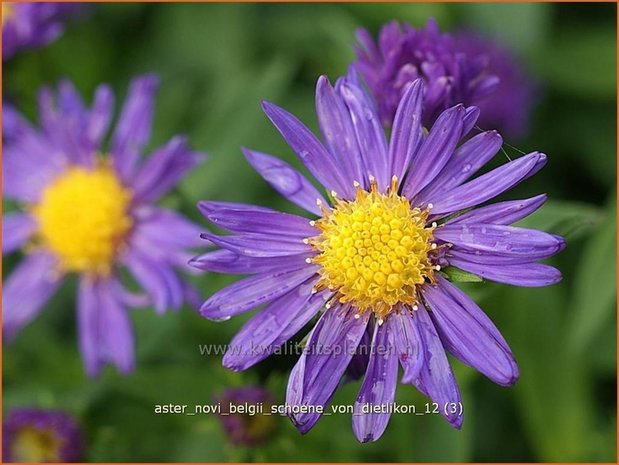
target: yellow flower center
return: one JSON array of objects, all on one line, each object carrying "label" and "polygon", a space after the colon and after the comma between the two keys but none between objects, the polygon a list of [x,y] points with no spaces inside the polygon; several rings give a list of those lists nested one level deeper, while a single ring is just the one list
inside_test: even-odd
[{"label": "yellow flower center", "polygon": [[13,14],[13,10],[14,8],[11,4],[7,3],[2,3],[2,25],[3,25],[10,19]]},{"label": "yellow flower center", "polygon": [[307,241],[321,253],[309,261],[321,266],[317,289],[328,288],[335,291],[340,303],[352,303],[362,312],[369,309],[375,313],[380,322],[399,303],[414,306],[417,298],[416,287],[427,280],[432,281],[434,269],[427,254],[437,246],[431,242],[434,225],[426,227],[428,211],[411,207],[407,199],[397,194],[397,178],[394,177],[388,194],[377,193],[376,184],[371,178],[371,191],[366,191],[357,186],[356,198],[352,201],[345,201],[335,198],[334,210],[324,209],[326,216],[312,223],[322,234]]},{"label": "yellow flower center", "polygon": [[25,427],[17,432],[11,445],[11,454],[13,461],[25,463],[58,462],[60,459],[59,455],[60,441],[55,433],[51,430],[41,430],[29,427]]},{"label": "yellow flower center", "polygon": [[131,199],[130,192],[122,186],[112,169],[105,165],[100,165],[96,168],[91,170],[75,167],[70,168],[55,180],[43,191],[40,203],[33,208],[33,214],[38,222],[38,239],[42,246],[53,252],[58,257],[62,271],[81,272],[97,275],[104,275],[109,273],[114,258],[119,247],[132,225],[132,220],[128,213],[128,209]]}]

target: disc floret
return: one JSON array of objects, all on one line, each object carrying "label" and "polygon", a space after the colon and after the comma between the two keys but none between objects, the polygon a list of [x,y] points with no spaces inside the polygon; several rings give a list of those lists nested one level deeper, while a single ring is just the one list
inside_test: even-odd
[{"label": "disc floret", "polygon": [[320,253],[310,261],[320,266],[320,278],[316,287],[334,290],[340,303],[351,303],[362,312],[372,310],[380,320],[390,313],[399,304],[415,305],[417,298],[417,287],[427,281],[433,281],[434,268],[428,254],[437,246],[431,242],[434,225],[426,226],[430,209],[412,208],[406,197],[398,195],[398,182],[395,176],[386,194],[378,192],[376,182],[371,178],[369,191],[365,190],[356,182],[357,192],[354,200],[342,200],[333,195],[333,209],[323,208],[325,215],[312,223],[321,233],[308,241]]}]

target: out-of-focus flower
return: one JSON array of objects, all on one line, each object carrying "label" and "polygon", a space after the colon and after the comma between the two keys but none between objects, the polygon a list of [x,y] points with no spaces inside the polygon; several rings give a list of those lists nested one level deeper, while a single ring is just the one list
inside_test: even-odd
[{"label": "out-of-focus flower", "polygon": [[[324,146],[297,118],[271,103],[263,103],[265,113],[316,179],[327,189],[329,201],[300,173],[280,159],[244,148],[248,161],[279,193],[315,216],[313,220],[252,205],[204,201],[198,205],[206,218],[232,235],[203,234],[220,248],[192,259],[193,265],[206,271],[253,275],[217,292],[204,303],[200,313],[208,319],[223,320],[265,305],[235,336],[222,364],[233,370],[244,370],[265,358],[320,314],[289,380],[286,403],[291,406],[323,406],[329,402],[352,359],[371,332],[369,359],[351,369],[353,377],[362,363],[365,375],[354,409],[353,428],[360,442],[377,440],[386,428],[391,410],[366,410],[366,405],[387,406],[394,401],[399,362],[405,371],[401,382],[412,384],[440,406],[440,411],[455,428],[462,424],[460,393],[445,353],[449,352],[500,385],[510,386],[520,375],[511,350],[493,323],[467,295],[448,280],[443,268],[450,266],[499,282],[523,286],[547,286],[562,279],[559,270],[536,261],[552,256],[564,248],[563,238],[539,231],[510,226],[543,205],[545,195],[475,208],[538,172],[546,163],[546,156],[535,151],[470,180],[500,149],[503,140],[496,131],[483,132],[458,145],[476,123],[478,109],[457,104],[442,113],[427,134],[420,125],[424,87],[420,78],[408,86],[398,106],[389,143],[371,100],[352,73],[332,87],[324,76],[318,80],[316,98],[318,121],[324,140]],[[308,432],[321,417],[317,409],[293,410],[289,414],[299,431]]]},{"label": "out-of-focus flower", "polygon": [[74,419],[62,411],[22,408],[13,410],[3,422],[3,462],[37,463],[42,462],[78,462],[83,460],[83,439],[80,429]]},{"label": "out-of-focus flower", "polygon": [[477,35],[470,31],[462,31],[455,35],[454,42],[457,51],[471,57],[482,57],[486,62],[486,72],[497,77],[499,81],[495,89],[490,93],[477,99],[473,104],[479,107],[480,111],[479,126],[485,129],[499,129],[504,135],[514,138],[520,138],[526,134],[535,101],[535,97],[539,90],[537,84],[525,71],[522,65],[511,51],[499,43]]},{"label": "out-of-focus flower", "polygon": [[29,2],[14,3],[10,2],[2,2],[2,38],[3,60],[8,59],[19,51],[41,47],[57,39],[64,30],[65,22],[78,15],[84,11],[85,5],[78,3],[51,3],[43,2],[39,3]]},{"label": "out-of-focus flower", "polygon": [[399,101],[410,84],[417,78],[423,79],[426,87],[422,123],[429,128],[443,110],[459,103],[480,106],[482,122],[489,129],[498,129],[515,136],[521,134],[532,103],[531,88],[525,76],[520,70],[513,56],[493,43],[476,38],[469,33],[454,35],[441,33],[435,21],[430,19],[424,28],[416,29],[407,24],[392,22],[382,27],[376,44],[367,30],[358,30],[357,60],[355,66],[364,78],[377,104],[381,121],[385,127],[391,127]]},{"label": "out-of-focus flower", "polygon": [[264,443],[272,434],[276,427],[276,418],[271,415],[271,407],[275,402],[273,396],[262,387],[229,388],[214,399],[221,405],[221,411],[218,417],[228,437],[233,444],[245,446],[254,446]]},{"label": "out-of-focus flower", "polygon": [[[91,108],[85,106],[72,84],[66,81],[60,83],[57,94],[46,88],[41,91],[39,101],[41,128],[32,127],[9,105],[4,107],[3,195],[24,205],[22,212],[5,213],[3,217],[3,254],[23,248],[26,256],[3,284],[3,334],[10,338],[34,318],[68,275],[76,273],[79,277],[77,300],[79,344],[87,373],[96,376],[105,362],[114,363],[123,374],[134,368],[134,338],[128,308],[152,304],[159,313],[180,308],[185,299],[197,299],[197,292],[177,274],[177,270],[188,270],[189,247],[198,245],[200,229],[177,213],[154,205],[157,200],[180,182],[187,173],[203,157],[190,149],[184,137],[176,136],[142,162],[139,157],[150,138],[155,92],[159,81],[153,76],[143,76],[133,80],[108,148],[102,146],[113,112],[113,93],[107,85],[97,88]],[[144,292],[139,294],[130,293],[121,283],[119,275],[126,268]]]}]

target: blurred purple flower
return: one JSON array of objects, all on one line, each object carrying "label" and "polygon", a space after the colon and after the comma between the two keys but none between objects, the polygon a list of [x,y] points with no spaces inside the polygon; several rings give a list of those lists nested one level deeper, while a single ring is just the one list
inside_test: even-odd
[{"label": "blurred purple flower", "polygon": [[83,460],[83,439],[80,429],[74,419],[62,411],[22,408],[13,410],[3,422],[3,462],[37,463],[42,462],[79,462]]},{"label": "blurred purple flower", "polygon": [[[275,400],[271,394],[263,388],[255,386],[255,387],[234,388],[228,389],[215,397],[215,401],[221,405],[221,413],[218,417],[231,443],[241,446],[254,446],[264,443],[272,434],[276,427],[275,418],[270,415],[271,406],[275,404]],[[249,408],[253,409],[258,413],[250,414]],[[244,409],[243,413],[238,413],[239,406]],[[262,414],[267,412],[269,415]]]},{"label": "blurred purple flower", "polygon": [[[153,305],[158,313],[179,309],[185,299],[199,306],[197,291],[178,276],[177,270],[191,270],[186,261],[192,256],[188,248],[199,245],[200,228],[177,213],[155,206],[156,201],[179,183],[183,178],[203,157],[189,148],[185,137],[177,136],[155,151],[143,162],[139,158],[150,138],[155,93],[158,86],[158,78],[148,75],[133,80],[108,147],[102,145],[112,119],[114,95],[106,84],[97,88],[91,108],[86,107],[71,83],[65,80],[59,84],[57,94],[46,87],[39,94],[40,129],[32,126],[11,106],[4,104],[3,195],[24,205],[23,212],[11,212],[3,214],[3,254],[22,248],[27,255],[3,284],[3,334],[10,339],[34,319],[69,274],[76,273],[79,277],[77,300],[79,344],[86,371],[91,376],[98,374],[104,363],[113,363],[124,374],[134,369],[134,339],[128,307]],[[141,294],[130,293],[120,282],[120,271],[126,268],[143,290]]]},{"label": "blurred purple flower", "polygon": [[2,2],[2,25],[3,61],[9,58],[19,51],[41,47],[57,39],[64,30],[65,22],[85,11],[85,4],[77,3],[34,3],[24,2],[16,3]]},{"label": "blurred purple flower", "polygon": [[457,51],[471,57],[475,56],[484,57],[486,64],[486,72],[498,77],[499,81],[493,92],[476,100],[474,104],[480,108],[479,126],[485,129],[498,129],[504,134],[512,138],[519,138],[524,136],[528,130],[530,118],[534,107],[535,97],[539,90],[538,85],[525,71],[522,65],[511,51],[501,44],[476,35],[470,31],[461,31],[455,37],[454,41]]},{"label": "blurred purple flower", "polygon": [[[298,171],[275,157],[244,148],[248,161],[278,192],[317,218],[310,221],[303,217],[252,205],[204,201],[198,205],[205,218],[232,235],[202,235],[220,248],[192,259],[192,264],[205,271],[251,275],[215,293],[202,305],[201,315],[212,320],[225,320],[263,305],[264,309],[253,316],[233,339],[222,363],[232,370],[244,370],[266,358],[319,314],[318,320],[308,336],[301,357],[290,375],[286,403],[291,406],[323,406],[329,402],[354,356],[358,358],[348,374],[366,373],[355,407],[352,426],[359,441],[375,441],[383,434],[390,416],[388,412],[363,413],[365,404],[386,405],[394,402],[399,362],[404,370],[403,382],[412,384],[436,403],[451,425],[461,427],[460,396],[445,350],[502,386],[514,384],[520,373],[509,347],[493,323],[474,302],[441,273],[442,267],[452,266],[498,282],[522,286],[547,286],[562,278],[557,268],[535,262],[558,253],[565,245],[563,238],[535,230],[509,226],[543,205],[545,195],[474,208],[503,193],[543,168],[547,156],[536,151],[470,180],[501,148],[502,139],[496,131],[486,131],[458,144],[474,126],[479,113],[476,107],[453,106],[442,113],[427,134],[420,121],[424,88],[421,78],[410,84],[400,101],[388,142],[372,102],[352,72],[333,87],[324,76],[317,81],[316,102],[318,120],[324,141],[324,146],[295,116],[268,102],[263,103],[265,113],[312,174],[329,192],[330,202]],[[289,412],[299,431],[308,432],[320,418],[320,412]],[[361,347],[369,348],[369,357],[364,361]]]},{"label": "blurred purple flower", "polygon": [[521,135],[531,104],[531,88],[513,57],[493,43],[474,38],[471,34],[452,35],[441,33],[435,21],[431,19],[424,28],[416,29],[407,24],[389,23],[380,30],[377,44],[366,29],[360,29],[357,34],[358,39],[356,68],[364,78],[377,104],[382,124],[386,127],[391,127],[400,98],[415,79],[422,78],[426,87],[422,120],[425,127],[430,127],[443,110],[457,104],[480,106],[483,124],[487,124],[489,129],[501,129],[510,135]]}]

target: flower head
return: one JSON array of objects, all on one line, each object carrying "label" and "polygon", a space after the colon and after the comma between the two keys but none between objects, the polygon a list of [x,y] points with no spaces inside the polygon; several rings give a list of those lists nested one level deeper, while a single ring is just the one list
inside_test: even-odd
[{"label": "flower head", "polygon": [[[563,238],[535,230],[509,226],[537,209],[546,200],[543,195],[524,200],[507,201],[476,208],[536,173],[546,163],[546,156],[536,151],[470,180],[497,153],[503,141],[496,131],[483,132],[459,144],[476,122],[478,109],[457,105],[442,112],[428,134],[421,128],[421,113],[424,84],[420,78],[407,88],[398,106],[389,143],[372,102],[357,81],[353,72],[332,87],[324,76],[317,81],[316,106],[323,144],[297,118],[271,103],[264,103],[263,110],[315,178],[327,189],[329,202],[305,177],[282,160],[244,148],[249,163],[281,194],[314,216],[311,220],[295,215],[243,204],[201,201],[200,210],[214,224],[233,233],[225,236],[203,235],[221,248],[196,257],[191,264],[203,270],[251,275],[212,295],[201,308],[202,316],[219,321],[265,305],[236,335],[222,363],[228,368],[241,371],[261,361],[318,315],[300,358],[290,375],[286,403],[299,406],[324,405],[329,401],[354,356],[356,364],[348,371],[354,376],[363,360],[357,349],[371,338],[364,379],[356,402],[352,425],[359,441],[378,440],[388,424],[389,413],[364,413],[364,404],[390,404],[394,399],[399,363],[405,372],[401,382],[412,384],[439,405],[444,416],[456,428],[463,422],[459,411],[460,393],[444,351],[448,351],[500,385],[512,385],[520,374],[509,347],[491,321],[469,297],[448,280],[443,268],[452,266],[494,281],[523,286],[544,286],[560,281],[560,271],[536,261],[552,256],[565,246]],[[291,412],[290,416],[299,430],[306,433],[320,419],[319,411]]]},{"label": "flower head", "polygon": [[492,92],[477,99],[473,102],[480,110],[479,126],[483,128],[497,128],[504,134],[513,138],[518,138],[524,136],[528,128],[528,122],[534,106],[534,97],[539,92],[539,87],[526,72],[513,53],[502,44],[477,35],[469,31],[461,31],[454,36],[454,41],[457,51],[470,57],[479,56],[485,60],[487,73],[498,77],[498,83]]},{"label": "flower head", "polygon": [[229,388],[214,399],[221,405],[221,413],[218,417],[228,437],[233,444],[244,446],[255,446],[265,442],[274,431],[276,426],[275,418],[263,413],[270,413],[270,408],[275,402],[273,396],[262,387]]},{"label": "flower head", "polygon": [[2,2],[2,27],[3,61],[9,58],[19,51],[41,47],[57,39],[62,33],[64,29],[64,22],[71,18],[84,9],[84,5],[77,3],[30,3],[26,2],[20,3]]},{"label": "flower head", "polygon": [[430,127],[442,111],[458,103],[480,106],[483,124],[487,124],[489,129],[499,129],[508,131],[509,135],[520,135],[531,103],[531,89],[512,57],[493,43],[474,38],[471,34],[452,35],[441,33],[435,21],[430,19],[424,28],[416,29],[407,24],[392,22],[381,28],[377,44],[366,30],[360,29],[357,34],[358,39],[356,68],[364,78],[377,104],[381,121],[385,127],[391,127],[400,98],[415,79],[422,78],[425,84],[423,126]]},{"label": "flower head", "polygon": [[[134,367],[133,336],[128,308],[152,304],[158,312],[179,308],[186,298],[197,297],[195,291],[177,275],[177,270],[190,269],[185,263],[190,256],[189,248],[198,245],[200,229],[177,213],[155,206],[157,200],[176,185],[202,157],[189,148],[184,137],[177,136],[142,162],[139,157],[149,140],[155,92],[159,82],[154,76],[142,76],[133,81],[109,145],[103,144],[113,112],[113,94],[108,86],[102,85],[97,89],[92,107],[86,107],[72,85],[66,80],[59,85],[57,94],[46,88],[41,91],[39,100],[41,128],[32,127],[14,108],[4,104],[4,196],[22,204],[24,211],[7,213],[3,217],[3,254],[22,248],[26,256],[4,283],[3,304],[3,333],[10,338],[34,318],[68,275],[79,275],[77,302],[80,349],[89,375],[97,374],[105,362],[113,363],[125,374]],[[121,283],[118,274],[126,268],[143,290],[141,294],[131,294]]]},{"label": "flower head", "polygon": [[60,411],[22,408],[13,410],[3,422],[3,462],[20,462],[25,463],[48,462],[80,462],[83,458],[83,440],[81,432],[75,420],[65,413]]}]

